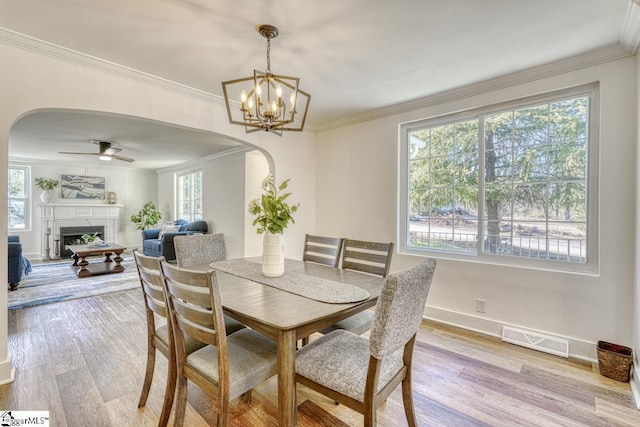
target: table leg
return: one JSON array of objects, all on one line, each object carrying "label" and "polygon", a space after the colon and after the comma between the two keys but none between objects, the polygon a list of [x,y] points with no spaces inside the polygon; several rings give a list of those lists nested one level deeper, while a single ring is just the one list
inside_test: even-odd
[{"label": "table leg", "polygon": [[77,275],[79,276],[77,277],[86,277],[91,276],[91,275],[90,271],[85,267],[89,264],[85,256],[80,256],[81,260],[79,264],[81,268]]},{"label": "table leg", "polygon": [[104,253],[105,257],[105,261],[103,262],[108,263],[112,262],[111,257],[112,253],[110,252],[106,252]]},{"label": "table leg", "polygon": [[114,272],[118,272],[126,270],[125,269],[121,264],[121,263],[123,260],[120,255],[121,255],[122,252],[116,252],[115,255],[114,262],[115,260],[115,265],[113,269]]},{"label": "table leg", "polygon": [[72,266],[76,266],[80,265],[78,263],[79,257],[78,255],[74,253],[72,256],[72,257],[74,261],[72,265]]},{"label": "table leg", "polygon": [[284,427],[294,426],[297,424],[296,415],[296,394],[295,371],[296,332],[292,330],[278,331],[277,347],[278,359],[278,408],[279,426]]}]

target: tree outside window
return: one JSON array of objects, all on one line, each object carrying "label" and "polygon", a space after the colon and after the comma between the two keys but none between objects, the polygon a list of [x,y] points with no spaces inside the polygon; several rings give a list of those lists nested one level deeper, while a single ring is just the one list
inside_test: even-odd
[{"label": "tree outside window", "polygon": [[588,262],[588,217],[590,94],[583,94],[494,111],[489,109],[463,119],[412,124],[402,127],[406,134],[407,171],[406,212],[406,247],[410,249],[424,249],[472,255],[502,256],[583,264]]}]

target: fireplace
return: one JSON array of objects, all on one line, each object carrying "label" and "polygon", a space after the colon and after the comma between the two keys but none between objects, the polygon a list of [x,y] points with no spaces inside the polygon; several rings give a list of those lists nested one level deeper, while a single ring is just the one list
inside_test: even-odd
[{"label": "fireplace", "polygon": [[81,236],[85,234],[92,234],[97,233],[98,237],[104,240],[105,226],[74,226],[72,227],[60,227],[59,231],[60,235],[60,257],[69,257],[73,254],[68,248],[69,245],[82,244]]},{"label": "fireplace", "polygon": [[[105,242],[117,243],[119,239],[120,215],[123,205],[96,203],[49,203],[41,205],[41,227],[43,238],[41,246],[41,253],[43,261],[47,256],[47,248],[54,246],[55,257],[65,257],[70,254],[66,248],[69,244],[64,242],[63,234],[70,234],[74,237],[70,240],[74,244],[87,229],[91,235],[96,232]],[[52,232],[49,236],[44,231],[48,229]],[[71,233],[63,229],[72,228]],[[103,227],[96,230],[92,227]]]}]

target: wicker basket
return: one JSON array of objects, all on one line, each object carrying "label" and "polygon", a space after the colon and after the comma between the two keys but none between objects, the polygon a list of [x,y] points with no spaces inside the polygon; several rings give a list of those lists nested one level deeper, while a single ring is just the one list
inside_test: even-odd
[{"label": "wicker basket", "polygon": [[632,352],[631,348],[626,347],[602,341],[598,341],[597,346],[597,351],[600,374],[618,381],[624,382],[628,382],[630,378],[630,371],[632,364]]}]

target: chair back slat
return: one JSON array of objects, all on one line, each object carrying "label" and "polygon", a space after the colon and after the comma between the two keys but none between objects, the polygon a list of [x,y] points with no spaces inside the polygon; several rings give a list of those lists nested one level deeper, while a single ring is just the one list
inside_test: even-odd
[{"label": "chair back slat", "polygon": [[343,245],[344,239],[337,237],[331,237],[310,235],[306,234],[303,255],[303,261],[308,261],[330,266],[334,267],[338,266]]},{"label": "chair back slat", "polygon": [[160,270],[160,263],[164,258],[159,258],[146,256],[135,250],[133,252],[145,301],[146,309],[150,310],[161,317],[166,318],[167,314],[161,275]]},{"label": "chair back slat", "polygon": [[227,259],[225,241],[223,233],[208,234],[177,236],[173,239],[176,253],[176,259],[178,267],[185,268],[200,264],[205,264],[218,261],[222,261]]},{"label": "chair back slat", "polygon": [[394,246],[393,242],[386,243],[362,241],[350,239],[345,239],[342,257],[342,268],[346,269],[359,271],[384,277],[386,277],[389,271]]},{"label": "chair back slat", "polygon": [[215,273],[212,271],[202,272],[186,270],[170,264],[165,261],[161,263],[161,270],[163,277],[164,290],[167,296],[168,308],[175,334],[178,360],[179,364],[184,363],[186,358],[185,335],[207,344],[226,347],[226,333],[223,310],[221,306],[218,286]]},{"label": "chair back slat", "polygon": [[394,352],[409,342],[416,333],[423,318],[426,301],[436,266],[436,259],[428,259],[422,263],[410,269],[393,273],[386,277],[378,300],[370,334],[370,351],[372,356],[379,359]]}]

